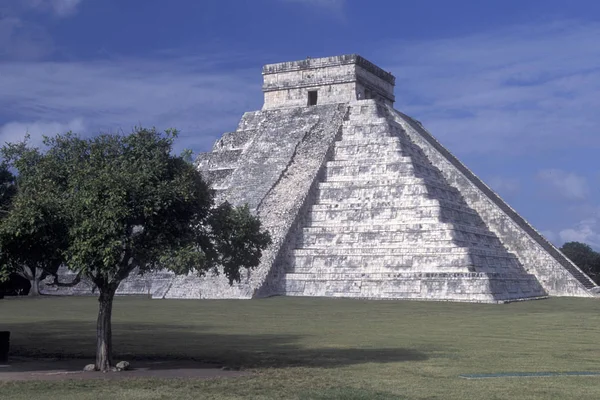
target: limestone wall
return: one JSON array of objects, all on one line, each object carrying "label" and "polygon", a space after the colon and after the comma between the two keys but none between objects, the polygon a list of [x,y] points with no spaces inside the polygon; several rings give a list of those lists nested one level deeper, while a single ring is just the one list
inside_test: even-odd
[{"label": "limestone wall", "polygon": [[264,104],[263,109],[270,109],[296,107],[306,107],[308,104],[308,91],[317,90],[318,96],[318,105],[328,104],[332,104],[349,102],[355,100],[357,96],[357,86],[355,82],[348,82],[346,83],[325,84],[315,87],[290,88],[274,91],[268,91],[264,93]]},{"label": "limestone wall", "polygon": [[592,296],[588,289],[597,286],[568,259],[511,208],[504,201],[436,140],[421,124],[388,106],[388,111],[392,119],[403,128],[410,138],[420,147],[435,166],[440,169],[446,180],[460,191],[468,205],[476,211],[491,231],[495,233],[507,250],[515,254],[528,272],[535,275],[547,293],[552,296]]},{"label": "limestone wall", "polygon": [[318,104],[331,104],[348,102],[366,98],[373,98],[392,105],[394,101],[394,88],[395,78],[391,75],[363,58],[355,55],[347,55],[335,57],[321,58],[267,65],[263,68],[265,101],[262,109],[268,109],[292,107],[303,107],[308,105],[308,91],[318,90]]},{"label": "limestone wall", "polygon": [[266,296],[278,292],[278,281],[283,275],[273,267],[278,259],[286,254],[287,247],[295,238],[293,230],[311,193],[311,189],[325,162],[326,156],[341,126],[346,107],[342,105],[325,105],[304,108],[269,110],[253,114],[253,122],[244,124],[244,128],[254,130],[258,133],[239,156],[239,164],[244,167],[236,169],[228,179],[227,189],[223,187],[221,197],[236,205],[248,204],[259,216],[264,227],[270,231],[274,243],[264,252],[260,266],[244,276],[241,283],[230,286],[223,276],[208,276],[202,278],[192,275],[174,278],[171,287],[164,293],[155,293],[155,297],[176,298],[249,298],[255,296]]}]

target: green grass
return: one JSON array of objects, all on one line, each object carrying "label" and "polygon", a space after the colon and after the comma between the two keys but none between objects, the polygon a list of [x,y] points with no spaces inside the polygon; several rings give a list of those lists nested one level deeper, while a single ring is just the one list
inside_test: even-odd
[{"label": "green grass", "polygon": [[[117,359],[154,358],[192,358],[252,370],[254,375],[242,378],[201,381],[141,379],[109,382],[92,381],[0,383],[0,399],[194,399],[203,398],[226,399],[245,398],[280,399],[600,399],[600,380],[596,377],[509,378],[470,380],[459,378],[460,374],[507,372],[531,372],[600,371],[600,304],[599,300],[561,298],[501,305],[301,298],[281,298],[246,301],[149,300],[144,298],[117,298],[113,315],[113,338]],[[39,298],[0,300],[0,330],[11,330],[11,352],[21,355],[54,355],[92,357],[94,349],[94,326],[97,302],[92,298]]]}]

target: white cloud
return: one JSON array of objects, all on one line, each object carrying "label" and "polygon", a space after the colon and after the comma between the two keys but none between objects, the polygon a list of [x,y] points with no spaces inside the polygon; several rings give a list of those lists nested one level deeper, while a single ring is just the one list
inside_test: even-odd
[{"label": "white cloud", "polygon": [[554,232],[550,230],[544,230],[539,232],[548,240],[554,244],[557,245],[559,241],[558,235]]},{"label": "white cloud", "polygon": [[596,249],[600,249],[600,224],[598,219],[594,218],[590,218],[582,221],[572,228],[561,230],[559,234],[561,239],[565,242],[575,241],[589,244],[591,246]]},{"label": "white cloud", "polygon": [[53,10],[57,15],[62,16],[66,16],[71,15],[76,12],[77,7],[82,0],[52,0],[51,2]]},{"label": "white cloud", "polygon": [[21,0],[26,7],[40,11],[48,11],[60,17],[65,17],[70,16],[76,13],[78,7],[82,0]]},{"label": "white cloud", "polygon": [[29,22],[15,16],[11,17],[0,18],[0,60],[27,60],[38,59],[52,52],[53,50],[53,44],[51,39],[43,27]]},{"label": "white cloud", "polygon": [[277,0],[285,3],[295,3],[315,7],[321,9],[327,10],[331,12],[338,17],[343,18],[345,12],[346,0]]},{"label": "white cloud", "polygon": [[[135,126],[155,126],[160,129],[175,127],[182,131],[177,143],[179,149],[188,147],[196,151],[207,150],[224,131],[234,131],[243,111],[259,109],[262,102],[259,71],[235,70],[223,73],[214,62],[217,56],[206,59],[171,55],[158,60],[146,59],[119,59],[83,62],[14,62],[0,64],[0,85],[2,92],[0,99],[0,115],[10,115],[11,120],[0,121],[4,125],[2,134],[12,138],[28,126],[32,134],[38,134],[48,129],[58,129],[64,131],[68,128],[90,135],[100,132],[130,131]],[[39,121],[34,124],[24,124],[20,121]],[[56,121],[56,125],[47,125],[48,121]],[[82,121],[80,126],[73,121]]]},{"label": "white cloud", "polygon": [[583,147],[600,149],[600,137],[597,133],[600,126],[600,97],[596,95],[600,90],[600,47],[597,40],[600,35],[600,24],[575,21],[549,24],[533,24],[455,38],[414,42],[400,42],[388,43],[375,53],[374,58],[397,76],[396,93],[398,108],[417,118],[446,145],[460,153],[519,153],[540,152],[550,149]]},{"label": "white cloud", "polygon": [[568,172],[558,169],[547,169],[539,171],[537,177],[540,180],[551,188],[556,195],[571,200],[584,200],[589,194],[589,186],[586,178],[573,173]]},{"label": "white cloud", "polygon": [[520,185],[518,179],[509,178],[498,176],[494,176],[487,180],[487,182],[491,188],[497,192],[502,195],[508,195],[517,193],[520,189]]},{"label": "white cloud", "polygon": [[52,136],[58,133],[65,133],[69,131],[76,133],[85,132],[85,125],[83,119],[77,118],[64,123],[53,121],[16,122],[11,122],[0,126],[0,146],[8,142],[14,143],[22,140],[26,134],[30,134],[30,143],[35,146],[39,146],[42,142],[43,135]]},{"label": "white cloud", "polygon": [[279,0],[283,2],[293,3],[297,3],[315,6],[330,8],[341,8],[345,6],[346,0]]}]

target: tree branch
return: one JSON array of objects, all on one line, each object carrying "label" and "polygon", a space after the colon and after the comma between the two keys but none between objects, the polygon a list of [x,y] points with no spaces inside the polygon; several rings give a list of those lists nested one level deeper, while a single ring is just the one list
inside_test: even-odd
[{"label": "tree branch", "polygon": [[73,287],[80,283],[81,279],[81,272],[79,272],[76,276],[72,282],[66,283],[59,282],[57,274],[53,274],[54,278],[53,282],[49,283],[50,286],[65,287]]}]

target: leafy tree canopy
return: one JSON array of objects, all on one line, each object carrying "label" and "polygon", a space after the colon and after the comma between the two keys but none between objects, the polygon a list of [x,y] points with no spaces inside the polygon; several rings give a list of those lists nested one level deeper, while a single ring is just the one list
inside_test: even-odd
[{"label": "leafy tree canopy", "polygon": [[593,280],[597,283],[599,283],[600,277],[600,253],[595,251],[587,244],[579,242],[566,242],[560,249],[567,257]]},{"label": "leafy tree canopy", "polygon": [[46,151],[28,148],[24,143],[4,147],[5,156],[18,171],[18,192],[10,214],[11,222],[0,229],[10,233],[46,239],[39,245],[50,255],[53,248],[69,269],[94,282],[99,291],[98,341],[96,367],[102,370],[110,369],[111,362],[111,314],[113,297],[120,283],[135,269],[141,273],[166,268],[178,274],[193,272],[202,275],[221,266],[230,283],[240,279],[240,268],[252,268],[258,265],[262,252],[270,242],[269,234],[261,229],[260,221],[250,213],[247,207],[235,208],[226,203],[215,208],[213,192],[189,160],[189,154],[174,156],[171,149],[178,132],[172,129],[162,133],[152,129],[137,129],[130,135],[100,135],[87,140],[71,133],[45,138]]}]

